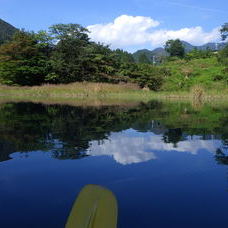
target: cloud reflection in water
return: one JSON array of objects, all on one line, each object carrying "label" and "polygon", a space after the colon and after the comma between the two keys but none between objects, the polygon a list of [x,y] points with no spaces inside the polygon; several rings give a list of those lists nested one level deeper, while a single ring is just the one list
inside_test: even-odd
[{"label": "cloud reflection in water", "polygon": [[101,156],[103,155],[112,156],[115,161],[123,165],[127,165],[135,163],[145,162],[151,160],[156,159],[159,151],[170,151],[185,152],[190,153],[193,155],[197,155],[201,151],[206,151],[210,152],[215,153],[217,149],[222,147],[222,142],[219,140],[209,139],[211,140],[203,140],[201,136],[191,136],[186,137],[185,141],[181,141],[177,143],[177,147],[174,146],[173,143],[165,143],[163,140],[163,135],[157,135],[153,133],[149,132],[145,133],[141,133],[131,129],[121,132],[115,133],[111,133],[108,139],[101,141],[92,141],[90,144],[90,148],[86,151],[87,155],[96,156]]}]

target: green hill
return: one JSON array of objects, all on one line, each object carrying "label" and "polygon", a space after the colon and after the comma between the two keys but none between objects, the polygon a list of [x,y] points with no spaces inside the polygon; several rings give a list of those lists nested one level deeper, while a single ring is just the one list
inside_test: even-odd
[{"label": "green hill", "polygon": [[11,38],[13,34],[18,30],[13,26],[1,19],[0,20],[0,44]]},{"label": "green hill", "polygon": [[165,56],[168,56],[168,54],[165,50],[164,48],[157,48],[153,50],[152,51],[147,49],[138,50],[137,52],[133,53],[134,60],[137,62],[139,62],[139,60],[140,56],[145,54],[145,55],[150,62],[152,63],[153,61],[153,56],[155,56],[157,58]]},{"label": "green hill", "polygon": [[[153,50],[144,49],[136,51],[137,52],[133,53],[133,56],[136,62],[139,62],[139,59],[140,55],[144,55],[145,54],[148,59],[152,64],[154,56],[155,56],[156,60],[166,56],[168,56],[168,54],[165,50],[165,49],[161,47]],[[220,43],[209,43],[199,46],[194,46],[189,43],[185,41],[181,41],[184,47],[186,52],[189,52],[196,48],[196,49],[201,50],[205,50],[209,49],[213,51],[220,50],[224,48],[224,47],[228,44],[224,42]]]}]

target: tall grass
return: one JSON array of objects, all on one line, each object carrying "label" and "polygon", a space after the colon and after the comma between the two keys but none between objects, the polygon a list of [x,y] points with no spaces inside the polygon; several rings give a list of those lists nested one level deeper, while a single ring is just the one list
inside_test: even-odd
[{"label": "tall grass", "polygon": [[203,100],[201,99],[205,96],[205,92],[203,87],[199,85],[196,85],[191,88],[191,93],[193,97],[194,100]]},{"label": "tall grass", "polygon": [[205,100],[222,99],[228,101],[228,90],[224,91],[215,91],[217,90],[206,91],[200,86],[195,86],[188,91],[182,91],[170,92],[166,91],[162,92],[144,91],[146,90],[141,89],[135,84],[127,83],[119,84],[97,83],[82,82],[82,83],[63,84],[57,85],[52,85],[48,84],[40,86],[27,87],[7,86],[0,86],[0,101],[27,101],[61,103],[61,102],[66,103],[73,102],[77,101],[81,103],[98,103],[114,104],[132,102],[146,102],[152,99],[158,99],[193,100]]},{"label": "tall grass", "polygon": [[73,98],[77,97],[104,96],[108,94],[112,93],[116,94],[126,92],[131,92],[139,90],[138,86],[134,84],[119,84],[97,83],[90,83],[85,82],[81,83],[76,83],[66,84],[54,85],[48,84],[40,86],[34,86],[30,87],[26,86],[22,87],[12,86],[0,86],[0,96],[16,96],[25,97],[29,96],[36,97],[63,97],[67,98],[69,97]]},{"label": "tall grass", "polygon": [[113,103],[133,101],[149,101],[154,96],[152,92],[144,91],[139,88],[136,84],[126,83],[120,84],[98,83],[93,83],[84,82],[80,83],[76,83],[55,85],[45,84],[47,85],[29,87],[5,86],[0,86],[0,100],[7,100],[16,101],[20,100],[31,101],[46,101],[50,102],[54,101],[59,102],[63,101],[64,102],[74,101],[76,100],[81,102],[84,101],[91,103],[93,102],[106,101],[110,101],[107,103]]}]

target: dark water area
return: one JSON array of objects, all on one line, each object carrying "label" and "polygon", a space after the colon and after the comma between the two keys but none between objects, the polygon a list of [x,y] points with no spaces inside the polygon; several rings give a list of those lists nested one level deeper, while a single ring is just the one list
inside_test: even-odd
[{"label": "dark water area", "polygon": [[135,107],[80,107],[26,103],[10,103],[0,105],[0,227],[7,228],[17,227],[30,228],[57,228],[64,227],[72,206],[80,190],[87,184],[97,184],[108,188],[114,193],[118,201],[118,227],[124,228],[197,227],[228,227],[228,106],[193,105],[182,103],[164,103],[153,101],[147,104],[141,104]]}]

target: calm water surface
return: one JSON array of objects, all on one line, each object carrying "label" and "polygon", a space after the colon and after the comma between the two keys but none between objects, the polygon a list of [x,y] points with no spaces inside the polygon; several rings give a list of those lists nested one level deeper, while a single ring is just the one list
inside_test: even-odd
[{"label": "calm water surface", "polygon": [[228,106],[208,106],[184,104],[164,104],[156,101],[146,104],[142,104],[136,107],[109,107],[91,108],[25,103],[8,103],[0,106],[0,227],[7,228],[17,227],[30,228],[54,228],[63,227],[69,214],[72,205],[81,188],[87,184],[96,184],[104,186],[113,191],[117,198],[119,207],[118,227],[127,228],[194,227],[228,227]]}]

